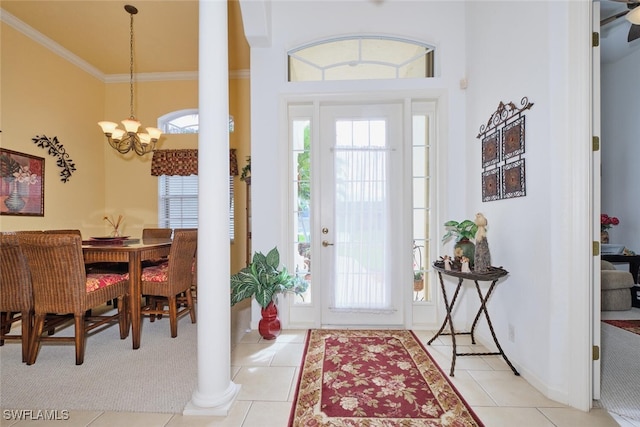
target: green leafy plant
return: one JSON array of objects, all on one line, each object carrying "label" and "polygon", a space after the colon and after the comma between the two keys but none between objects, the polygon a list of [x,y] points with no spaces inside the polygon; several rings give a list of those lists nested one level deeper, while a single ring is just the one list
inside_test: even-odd
[{"label": "green leafy plant", "polygon": [[20,164],[15,160],[9,156],[4,154],[0,156],[0,176],[8,178],[14,178],[14,174],[19,174],[22,168]]},{"label": "green leafy plant", "polygon": [[449,231],[443,236],[442,241],[445,242],[450,238],[455,236],[456,242],[459,242],[465,238],[470,240],[474,239],[477,231],[477,225],[472,221],[467,219],[460,222],[454,221],[452,220],[445,222],[444,226]]},{"label": "green leafy plant", "polygon": [[251,263],[230,278],[231,294],[231,306],[247,298],[254,297],[258,303],[262,308],[266,308],[275,298],[280,293],[293,293],[299,296],[307,290],[308,283],[302,279],[294,275],[289,274],[286,267],[279,268],[280,260],[279,253],[276,246],[265,255],[260,252],[255,252]]},{"label": "green leafy plant", "polygon": [[247,156],[247,164],[242,168],[240,178],[241,181],[246,181],[249,177],[250,179],[251,171],[251,156]]}]

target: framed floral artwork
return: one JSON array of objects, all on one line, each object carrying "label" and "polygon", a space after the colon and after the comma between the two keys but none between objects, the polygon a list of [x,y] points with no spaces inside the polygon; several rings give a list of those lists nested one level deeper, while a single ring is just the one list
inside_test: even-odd
[{"label": "framed floral artwork", "polygon": [[0,149],[0,215],[37,216],[44,216],[44,158],[34,156],[27,154],[5,149]]}]

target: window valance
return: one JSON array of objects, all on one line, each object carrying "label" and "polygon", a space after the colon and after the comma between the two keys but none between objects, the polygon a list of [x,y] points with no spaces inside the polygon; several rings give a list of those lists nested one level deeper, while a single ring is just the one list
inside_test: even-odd
[{"label": "window valance", "polygon": [[[174,150],[155,150],[153,155],[151,167],[151,176],[157,176],[166,175],[173,176],[177,175],[182,176],[197,175],[198,171],[198,149],[176,149]],[[239,174],[237,160],[236,149],[229,149],[229,171],[231,177]]]}]

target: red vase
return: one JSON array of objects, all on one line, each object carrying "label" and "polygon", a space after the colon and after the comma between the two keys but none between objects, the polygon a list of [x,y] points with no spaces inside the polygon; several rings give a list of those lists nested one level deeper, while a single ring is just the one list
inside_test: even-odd
[{"label": "red vase", "polygon": [[280,334],[281,330],[281,325],[279,320],[277,316],[278,312],[277,307],[273,301],[266,307],[261,310],[262,318],[259,322],[258,327],[259,332],[262,337],[267,340],[273,340]]}]

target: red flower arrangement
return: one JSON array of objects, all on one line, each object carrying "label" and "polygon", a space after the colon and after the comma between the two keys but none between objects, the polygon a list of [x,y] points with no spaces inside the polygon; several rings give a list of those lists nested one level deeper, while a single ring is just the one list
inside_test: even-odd
[{"label": "red flower arrangement", "polygon": [[619,219],[616,217],[611,217],[606,214],[601,214],[601,231],[605,231],[614,226],[619,224]]}]

